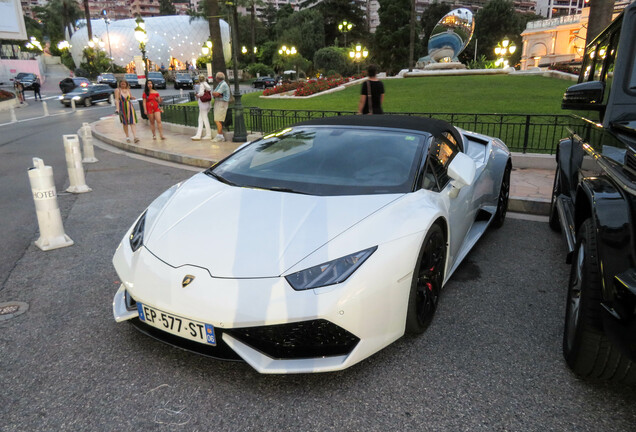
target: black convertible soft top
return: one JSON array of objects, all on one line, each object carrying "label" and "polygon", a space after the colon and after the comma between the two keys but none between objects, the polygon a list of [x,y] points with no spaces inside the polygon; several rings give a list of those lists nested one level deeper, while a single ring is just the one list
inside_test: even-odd
[{"label": "black convertible soft top", "polygon": [[425,117],[397,115],[348,115],[346,116],[335,116],[316,119],[306,121],[295,124],[294,126],[343,126],[374,127],[402,129],[427,132],[437,137],[443,136],[444,132],[452,135],[463,151],[463,140],[456,128],[446,121]]}]

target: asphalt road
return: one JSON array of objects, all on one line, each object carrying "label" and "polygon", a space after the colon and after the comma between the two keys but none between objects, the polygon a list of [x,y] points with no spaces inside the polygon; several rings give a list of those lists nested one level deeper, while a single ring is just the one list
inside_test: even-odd
[{"label": "asphalt road", "polygon": [[[565,366],[560,349],[568,267],[562,262],[564,246],[559,236],[551,232],[546,223],[509,218],[501,230],[491,230],[478,244],[444,289],[437,315],[427,333],[417,338],[404,338],[347,371],[319,375],[261,376],[244,363],[218,361],[178,350],[146,337],[127,324],[113,322],[111,300],[120,282],[110,262],[116,246],[135,217],[164,189],[192,175],[191,171],[97,149],[98,164],[85,165],[87,183],[94,192],[59,196],[66,232],[76,245],[44,253],[31,244],[38,232],[25,169],[30,165],[30,153],[47,151],[56,171],[59,192],[66,184],[60,136],[88,119],[78,117],[67,124],[39,120],[15,133],[0,126],[0,164],[1,222],[3,243],[24,244],[19,254],[2,254],[5,278],[0,283],[0,302],[21,301],[29,304],[27,313],[0,323],[0,431],[94,431],[109,430],[200,431],[336,431],[439,430],[458,431],[632,431],[636,430],[636,390],[614,385],[579,381]],[[19,201],[20,213],[12,213]],[[26,189],[23,197],[16,189]]]}]

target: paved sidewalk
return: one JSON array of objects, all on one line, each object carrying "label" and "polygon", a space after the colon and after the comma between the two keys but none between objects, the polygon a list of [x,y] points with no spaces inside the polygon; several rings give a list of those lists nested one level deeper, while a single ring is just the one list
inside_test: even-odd
[{"label": "paved sidewalk", "polygon": [[[131,142],[127,144],[121,124],[115,114],[103,118],[92,124],[94,138],[129,152],[141,154],[155,158],[202,168],[206,168],[231,153],[243,143],[231,142],[231,133],[226,142],[214,142],[208,139],[193,142],[190,137],[195,134],[195,128],[163,123],[166,140],[161,140],[157,131],[157,140],[153,140],[150,128],[146,120],[140,120],[137,126],[137,136],[141,139],[139,143]],[[511,174],[511,185],[509,211],[539,215],[548,215],[554,174],[554,169],[546,167],[546,159],[537,164],[525,155],[515,154],[513,158],[513,170]],[[248,141],[260,138],[259,134],[248,135]]]}]

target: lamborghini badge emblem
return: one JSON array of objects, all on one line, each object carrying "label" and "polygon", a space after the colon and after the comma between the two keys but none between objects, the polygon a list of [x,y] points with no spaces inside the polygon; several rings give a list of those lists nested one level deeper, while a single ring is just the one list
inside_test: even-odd
[{"label": "lamborghini badge emblem", "polygon": [[187,275],[183,278],[182,283],[182,287],[185,288],[195,279],[195,276],[191,275]]}]

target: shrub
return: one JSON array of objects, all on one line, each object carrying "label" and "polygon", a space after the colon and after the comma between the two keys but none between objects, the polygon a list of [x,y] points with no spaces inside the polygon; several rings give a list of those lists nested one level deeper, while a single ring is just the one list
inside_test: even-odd
[{"label": "shrub", "polygon": [[285,83],[281,85],[275,87],[269,88],[264,90],[263,93],[264,96],[268,96],[276,94],[278,94],[294,90],[302,83],[296,82],[292,82],[288,83]]},{"label": "shrub", "polygon": [[341,73],[344,72],[346,65],[345,59],[341,51],[335,47],[326,47],[318,50],[314,56],[314,68],[321,70],[333,71]]},{"label": "shrub", "polygon": [[260,73],[260,76],[270,76],[274,74],[274,72],[272,68],[262,63],[254,63],[248,67],[248,70],[251,76],[256,76]]}]

